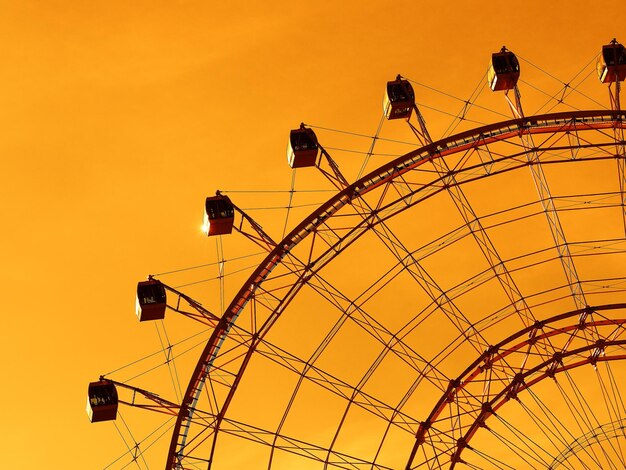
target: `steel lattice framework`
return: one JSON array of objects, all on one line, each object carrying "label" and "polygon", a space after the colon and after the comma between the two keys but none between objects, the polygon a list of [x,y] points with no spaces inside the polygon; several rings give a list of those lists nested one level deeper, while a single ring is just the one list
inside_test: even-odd
[{"label": "steel lattice framework", "polygon": [[[626,253],[626,183],[623,129],[626,116],[624,111],[576,111],[516,119],[471,130],[424,146],[380,167],[349,185],[327,156],[338,191],[278,243],[262,232],[255,240],[269,252],[243,285],[220,319],[202,311],[204,321],[215,328],[201,355],[178,410],[166,467],[170,469],[218,467],[219,442],[229,436],[253,442],[266,449],[264,466],[270,467],[284,452],[308,462],[339,468],[397,468],[396,462],[383,458],[393,436],[400,434],[406,468],[439,468],[460,465],[490,468],[563,464],[577,435],[567,436],[568,422],[544,423],[549,410],[533,424],[558,451],[544,451],[541,439],[532,440],[510,426],[509,403],[547,408],[532,395],[550,381],[560,390],[579,371],[593,370],[604,390],[608,422],[622,422],[626,409],[615,385],[623,378],[611,370],[610,362],[625,359],[626,272],[593,278],[576,268],[582,257],[595,257],[622,266],[620,256]],[[251,363],[262,360],[271,362],[292,377],[291,394],[272,427],[254,424],[229,413]],[[304,291],[315,296],[337,314],[336,321],[306,355],[292,352],[271,333],[281,317]],[[389,267],[360,293],[347,292],[328,271],[332,261],[366,240],[383,248]],[[291,434],[288,423],[296,401],[311,387],[339,400],[337,422],[323,442]],[[525,171],[536,188],[535,199],[489,214],[478,213],[472,201],[472,188],[485,180]],[[322,364],[326,352],[349,323],[379,347],[357,379],[343,377]],[[414,245],[395,225],[395,219],[407,220],[413,210],[438,197],[450,200],[458,222],[442,236]],[[550,191],[548,169],[592,165],[612,165],[615,189],[563,195]],[[389,327],[367,303],[400,275],[427,299],[398,326]],[[518,219],[543,220],[550,244],[519,256],[507,257],[495,237],[496,228]],[[572,210],[583,212],[588,209],[619,214],[620,231],[603,238],[569,238],[562,219]],[[445,286],[429,264],[429,258],[461,244],[471,244],[478,254],[471,276]],[[374,450],[364,454],[341,443],[349,418],[357,409],[381,424]],[[401,363],[407,379],[392,401],[371,391],[371,384],[383,362],[392,357]],[[531,272],[538,266],[546,266],[558,273],[553,282],[530,291],[520,285],[521,273]],[[498,292],[496,306],[468,313],[463,299],[486,286]],[[434,317],[452,327],[450,336],[432,339],[429,325]],[[422,334],[424,343],[437,342],[430,353],[416,347],[415,335]],[[583,405],[564,402],[566,407],[592,406],[575,390],[564,395],[581,401]],[[491,441],[508,448],[508,453],[492,452]],[[578,435],[603,425],[590,423]],[[615,432],[605,440],[611,442],[623,435]],[[623,456],[618,443],[614,454]]]}]

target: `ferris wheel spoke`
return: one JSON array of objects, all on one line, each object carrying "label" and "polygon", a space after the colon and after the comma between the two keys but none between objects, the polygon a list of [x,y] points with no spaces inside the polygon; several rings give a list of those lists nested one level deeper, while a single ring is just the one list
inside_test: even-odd
[{"label": "ferris wheel spoke", "polygon": [[[574,255],[592,254],[588,252],[595,252],[594,254],[618,252],[620,241],[612,240],[599,240],[592,243],[571,243],[572,249],[579,249]],[[490,278],[485,276],[492,270],[488,270],[478,274],[460,284],[449,289],[448,294],[452,299],[459,297],[470,290],[475,288]],[[507,313],[505,309],[486,316],[475,325],[478,328],[482,331],[486,330],[490,325],[494,325],[511,314],[512,312]],[[579,206],[588,208],[591,200],[585,199],[578,203],[572,203],[571,208]],[[418,324],[420,316],[416,316],[413,320],[416,324],[409,324],[403,328],[409,330]],[[537,265],[537,261],[533,261],[533,263],[516,267],[516,271]],[[512,259],[504,261],[507,263],[518,262],[519,260]],[[550,262],[556,258],[546,258],[543,262]],[[446,348],[441,352],[442,356],[446,354]],[[537,251],[531,255],[538,255],[541,251]],[[432,308],[435,309],[439,306],[435,303]],[[547,255],[549,249],[544,250]],[[612,207],[608,203],[606,207]],[[483,218],[487,220],[488,215]],[[441,244],[446,243],[443,240]],[[552,348],[552,354],[555,348]]]},{"label": "ferris wheel spoke", "polygon": [[532,409],[521,400],[516,400],[535,425],[551,444],[556,448],[567,444],[568,440],[570,440],[574,437],[563,422],[558,417],[554,415],[546,404],[529,388],[528,393],[534,402],[537,408]]},{"label": "ferris wheel spoke", "polygon": [[442,137],[447,137],[453,133],[461,122],[466,121],[466,117],[472,107],[475,106],[480,109],[488,110],[488,109],[476,104],[477,99],[487,86],[486,80],[487,74],[486,70],[484,74],[479,80],[476,86],[468,99],[463,102],[463,107],[448,126],[444,132]]},{"label": "ferris wheel spoke", "polygon": [[[517,455],[529,464],[528,459],[540,463],[541,467],[547,466],[547,462],[555,457],[546,449],[545,444],[540,444],[537,440],[532,438],[527,430],[523,431],[519,429],[511,422],[496,413],[494,415],[505,427],[512,435],[507,438],[502,432],[497,432],[493,426],[488,426],[488,430]],[[556,438],[559,443],[565,445],[567,441],[558,429],[554,430],[550,418],[546,413],[546,419],[543,420],[533,411],[518,397],[515,401],[522,406],[522,408],[533,421],[535,425],[554,447],[558,447],[558,444],[552,439]],[[544,407],[539,409],[545,414],[545,406],[539,400],[539,404]],[[537,396],[532,396],[533,400],[537,402]],[[531,394],[532,390],[528,389]]]},{"label": "ferris wheel spoke", "polygon": [[[622,410],[617,407],[617,403],[614,403],[613,398],[607,389],[605,382],[601,375],[599,370],[596,367],[596,374],[600,387],[601,392],[607,409],[607,417],[614,422],[621,421]],[[626,467],[626,463],[621,446],[618,440],[618,447],[615,447],[613,440],[608,438],[604,441],[607,443],[615,457],[622,465],[622,467]],[[607,370],[609,377],[609,381],[613,380],[612,374],[609,367]],[[602,426],[597,427],[606,435],[606,429]],[[607,367],[610,364],[606,363]]]},{"label": "ferris wheel spoke", "polygon": [[546,467],[548,463],[552,458],[540,444],[529,436],[518,429],[510,422],[498,415],[494,415],[497,419],[511,435],[508,437],[490,427],[489,432],[494,436],[508,449],[522,459],[525,463],[533,468],[537,468],[536,464],[542,467]]},{"label": "ferris wheel spoke", "polygon": [[[575,422],[581,432],[584,433],[594,428],[594,426],[591,420],[590,416],[585,408],[584,402],[580,400],[579,392],[574,387],[574,398],[570,397],[566,390],[558,380],[556,384],[559,391],[572,416],[575,420]],[[567,381],[571,387],[573,384],[571,380]],[[569,379],[569,377],[566,373],[566,377]]]},{"label": "ferris wheel spoke", "polygon": [[[609,390],[607,388],[606,380],[602,376],[600,369],[596,366],[595,370],[601,393],[606,407],[607,414],[613,421],[619,420],[622,414],[623,410],[619,408],[619,404],[615,401],[616,395]],[[607,367],[606,370],[608,380],[611,385],[614,381],[614,376],[613,378],[611,369]],[[603,364],[608,366],[608,363]]]},{"label": "ferris wheel spoke", "polygon": [[455,178],[444,158],[435,158],[431,161],[439,175],[443,179],[457,209],[470,230],[479,247],[495,274],[506,295],[515,307],[523,323],[527,326],[534,321],[534,317],[497,251],[474,210]]},{"label": "ferris wheel spoke", "polygon": [[[383,405],[379,400],[364,393],[360,384],[355,387],[342,382],[336,378],[330,376],[322,370],[316,367],[314,363],[329,342],[328,335],[308,361],[302,361],[300,376],[278,426],[276,436],[280,434],[302,384],[305,378],[344,398],[348,404],[346,414],[350,406],[354,405],[372,413],[388,423],[406,431],[411,435],[415,433],[418,424],[416,420],[387,405]],[[331,444],[327,449],[326,461],[327,465],[333,452]],[[277,436],[273,442],[270,457],[270,465],[274,454],[274,447],[277,441]],[[337,327],[328,334],[332,335],[337,331]],[[389,350],[385,348],[381,355],[382,357]],[[375,370],[374,365],[370,370]]]},{"label": "ferris wheel spoke", "polygon": [[[567,382],[574,394],[575,402],[568,396],[564,387],[559,387],[561,394],[568,403],[568,407],[575,415],[580,430],[584,435],[591,434],[600,426],[598,418],[588,406],[588,401],[583,395],[576,383],[567,372],[566,374]],[[598,463],[601,459],[597,452],[596,446],[588,446],[591,453],[590,458]],[[607,456],[606,450],[600,445],[601,455]],[[610,458],[608,465],[612,465]],[[585,447],[585,452],[587,451]]]},{"label": "ferris wheel spoke", "polygon": [[374,152],[374,149],[383,125],[386,119],[384,115],[382,115],[379,122],[377,129],[373,137],[372,135],[370,146],[366,154],[360,169],[357,175],[356,180],[360,179],[364,172],[370,159]]},{"label": "ferris wheel spoke", "polygon": [[[477,455],[493,466],[499,469],[510,469],[515,470],[515,467],[511,466],[489,454],[490,453],[483,452],[475,448],[471,448],[467,450]],[[464,465],[468,466],[472,468],[480,469],[485,468],[468,462],[464,462]]]},{"label": "ferris wheel spoke", "polygon": [[[285,358],[287,354],[283,351],[278,354],[269,354],[261,347],[258,352],[263,356],[287,367],[293,372],[299,375],[298,384],[305,380],[324,388],[330,392],[337,395],[384,420],[389,420],[392,415],[398,414],[398,411],[392,406],[365,392],[360,388],[354,386],[326,372],[313,364],[314,359],[307,361],[301,359],[297,359],[292,356]],[[417,420],[405,414],[402,414],[402,419],[398,421],[398,425],[410,433],[415,432],[417,425]],[[285,364],[286,359],[289,363]]]},{"label": "ferris wheel spoke", "polygon": [[608,371],[609,380],[609,384],[611,389],[611,393],[615,404],[616,411],[619,421],[626,419],[626,406],[622,397],[621,393],[620,388],[614,375],[612,372],[612,368],[610,363],[606,361],[605,365]]}]

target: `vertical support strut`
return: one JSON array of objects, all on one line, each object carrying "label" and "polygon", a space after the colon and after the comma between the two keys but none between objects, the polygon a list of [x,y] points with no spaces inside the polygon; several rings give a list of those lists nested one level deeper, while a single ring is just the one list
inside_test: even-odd
[{"label": "vertical support strut", "polygon": [[408,124],[418,139],[421,145],[424,146],[431,144],[433,142],[431,137],[429,133],[424,119],[418,107],[413,103],[413,109],[415,112],[416,119],[418,123],[419,128],[413,125],[410,121],[410,119],[406,119]]},{"label": "vertical support strut", "polygon": [[514,96],[514,101],[511,100],[509,96],[509,91],[512,89],[507,89],[505,92],[505,97],[513,114],[515,118],[521,119],[525,118],[521,102],[521,94],[517,85],[512,88]]},{"label": "vertical support strut", "polygon": [[[620,99],[621,83],[617,77],[617,73],[615,73],[616,77],[614,82],[610,82],[608,87],[611,109],[615,111],[621,111]],[[615,88],[613,91],[612,84],[615,83]]]},{"label": "vertical support strut", "polygon": [[[317,166],[324,176],[340,191],[346,188],[349,184],[347,180],[341,172],[337,163],[333,160],[328,152],[318,143],[321,153]],[[324,168],[324,162],[328,167],[329,169]]]}]

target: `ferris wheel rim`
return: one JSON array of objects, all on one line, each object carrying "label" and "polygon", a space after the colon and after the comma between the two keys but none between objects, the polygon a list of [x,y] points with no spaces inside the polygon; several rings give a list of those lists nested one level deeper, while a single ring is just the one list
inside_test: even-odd
[{"label": "ferris wheel rim", "polygon": [[[484,146],[491,139],[497,140],[511,137],[524,132],[531,134],[554,133],[564,133],[568,126],[582,125],[587,129],[626,129],[626,111],[596,110],[553,113],[508,120],[465,131],[418,148],[380,166],[338,192],[314,211],[292,230],[263,260],[244,283],[224,313],[202,352],[190,380],[184,396],[172,435],[166,468],[175,468],[178,460],[184,456],[182,452],[185,446],[187,426],[181,433],[183,419],[191,420],[202,385],[211,368],[212,357],[218,352],[222,341],[236,321],[239,313],[249,301],[251,293],[260,286],[267,276],[297,244],[301,242],[313,232],[306,229],[319,220],[327,220],[343,207],[382,184],[391,181],[404,173],[429,161],[459,152],[475,146],[481,138]],[[227,410],[227,406],[219,412],[221,416]],[[218,435],[219,422],[214,435]],[[246,369],[244,365],[239,375]],[[249,351],[254,352],[254,345]]]}]

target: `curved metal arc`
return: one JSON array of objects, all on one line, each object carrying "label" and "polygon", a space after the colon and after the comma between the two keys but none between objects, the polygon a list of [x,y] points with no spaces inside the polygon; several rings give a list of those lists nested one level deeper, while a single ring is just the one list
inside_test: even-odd
[{"label": "curved metal arc", "polygon": [[[430,426],[430,424],[434,422],[450,399],[455,390],[464,386],[483,370],[481,364],[488,362],[493,362],[493,357],[506,345],[524,336],[530,336],[533,331],[537,331],[548,325],[573,317],[580,316],[585,310],[590,311],[599,311],[623,309],[626,308],[626,303],[613,304],[591,307],[584,309],[578,309],[551,317],[548,319],[538,322],[519,331],[501,341],[487,350],[471,364],[456,378],[451,381],[446,392],[442,396],[434,407],[427,419],[422,423],[416,437],[417,440],[423,439],[424,434]],[[516,345],[517,350],[527,344],[529,339]],[[507,349],[504,353],[499,355],[499,357],[504,357],[512,352],[512,349]],[[563,329],[557,329],[547,335],[558,334]],[[572,326],[567,329],[572,329],[576,327]]]},{"label": "curved metal arc", "polygon": [[[466,463],[461,458],[461,454],[466,448],[472,449],[469,442],[479,429],[485,427],[487,419],[494,415],[504,405],[512,399],[516,398],[517,394],[548,378],[553,378],[556,374],[574,369],[582,366],[599,362],[608,362],[620,360],[626,360],[626,353],[593,358],[590,356],[579,361],[558,367],[551,372],[545,371],[529,382],[525,382],[524,379],[549,365],[551,361],[546,361],[514,377],[510,384],[500,391],[498,395],[488,402],[484,403],[480,412],[463,436],[455,441],[456,451],[450,455],[450,469],[454,469],[457,463]],[[596,348],[596,344],[592,344],[567,352],[562,358],[578,355]],[[626,340],[606,341],[605,346],[626,346]],[[411,458],[405,469],[409,470],[417,467],[412,466],[415,455],[412,451]],[[453,385],[450,389],[450,394],[454,393]],[[424,443],[423,437],[420,445]],[[626,324],[626,319],[621,322]]]},{"label": "curved metal arc", "polygon": [[[448,388],[437,403],[426,421],[422,422],[416,434],[416,441],[410,455],[406,468],[410,469],[418,449],[426,440],[425,435],[447,404],[454,400],[454,395],[468,384],[476,375],[484,370],[480,363],[494,362],[491,357],[506,345],[524,336],[529,336],[526,340],[514,345],[503,353],[497,356],[501,358],[534,342],[541,337],[553,336],[566,333],[579,327],[579,323],[555,329],[542,335],[530,335],[535,331],[553,323],[574,317],[578,317],[586,311],[600,311],[622,309],[626,308],[626,303],[620,303],[575,310],[558,315],[521,330],[502,341],[485,352],[476,360],[458,377],[450,382]],[[556,374],[579,367],[583,365],[614,360],[621,360],[626,359],[626,354],[599,357],[595,354],[574,363],[563,365],[561,361],[565,358],[578,355],[584,352],[597,349],[599,344],[592,343],[572,350],[563,352],[556,357],[542,362],[515,376],[513,380],[490,400],[482,404],[480,412],[469,427],[465,434],[458,440],[457,449],[451,458],[451,468],[461,461],[460,455],[479,428],[484,426],[485,421],[507,402],[520,392],[547,378],[552,377]],[[621,325],[626,324],[626,319],[610,320],[606,319],[587,323],[592,326]],[[555,362],[556,360],[562,365],[550,370],[547,370],[529,382],[525,382],[526,378]],[[602,343],[602,348],[609,346],[626,346],[626,340],[607,340]]]},{"label": "curved metal arc", "polygon": [[[508,121],[483,127],[447,138],[411,152],[375,170],[343,190],[321,206],[301,223],[275,247],[242,287],[222,317],[207,344],[193,373],[181,406],[181,410],[173,432],[166,468],[174,468],[177,458],[182,455],[188,427],[182,426],[183,420],[190,420],[197,402],[207,373],[230,327],[258,287],[289,252],[295,246],[310,235],[317,227],[356,197],[360,197],[385,183],[433,158],[441,158],[447,155],[477,146],[477,139],[481,140],[481,145],[519,134],[520,127],[524,126],[526,131],[536,133],[563,131],[565,125],[575,129],[579,126],[590,129],[612,128],[618,123],[623,127],[624,112],[596,111],[560,113]],[[225,412],[225,408],[221,408],[220,415]],[[343,245],[337,252],[343,250]]]},{"label": "curved metal arc", "polygon": [[[591,356],[569,364],[558,367],[550,372],[546,371],[542,373],[529,382],[524,381],[525,378],[537,372],[542,368],[551,364],[551,361],[546,361],[526,371],[522,375],[518,376],[493,399],[488,404],[485,408],[470,426],[468,430],[463,437],[458,440],[458,445],[457,449],[451,458],[451,470],[455,467],[456,463],[461,462],[460,455],[466,447],[469,447],[469,442],[479,428],[483,427],[487,419],[510,400],[515,398],[519,393],[531,387],[537,383],[547,378],[552,378],[556,374],[597,362],[607,362],[619,360],[626,360],[626,353],[622,354],[606,356],[593,359]],[[584,352],[592,350],[596,347],[595,343],[564,353],[562,358],[578,355]],[[605,346],[626,346],[626,340],[606,341]],[[496,403],[496,400],[501,400]]]}]

